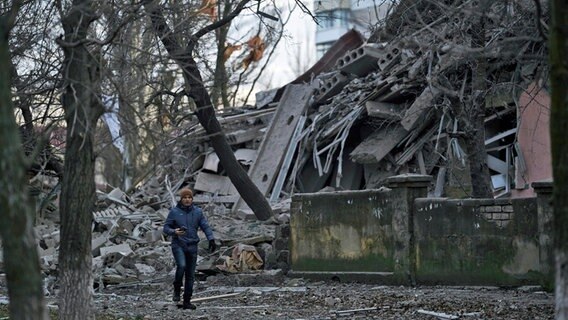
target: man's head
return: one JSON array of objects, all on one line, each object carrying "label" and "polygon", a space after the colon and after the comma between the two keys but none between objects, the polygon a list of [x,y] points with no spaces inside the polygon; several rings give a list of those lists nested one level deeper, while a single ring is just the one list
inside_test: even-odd
[{"label": "man's head", "polygon": [[180,199],[181,203],[185,206],[189,206],[192,204],[193,200],[193,192],[188,188],[184,188],[179,191]]}]

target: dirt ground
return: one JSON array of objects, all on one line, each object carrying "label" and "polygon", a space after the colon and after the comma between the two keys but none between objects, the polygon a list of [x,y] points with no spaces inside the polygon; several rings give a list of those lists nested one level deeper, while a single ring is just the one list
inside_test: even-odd
[{"label": "dirt ground", "polygon": [[[97,314],[126,319],[285,319],[517,319],[554,319],[554,294],[542,291],[537,287],[525,287],[510,289],[491,287],[416,287],[382,286],[369,284],[328,282],[313,282],[302,279],[271,275],[219,275],[196,282],[194,298],[197,310],[179,310],[171,300],[172,289],[169,278],[141,283],[106,287],[94,295]],[[201,301],[197,299],[227,294],[227,297]]]}]

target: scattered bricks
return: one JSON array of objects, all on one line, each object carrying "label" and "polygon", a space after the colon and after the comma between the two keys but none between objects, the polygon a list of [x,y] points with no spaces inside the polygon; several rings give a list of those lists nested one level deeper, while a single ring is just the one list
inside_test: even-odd
[{"label": "scattered bricks", "polygon": [[276,226],[275,234],[275,238],[289,238],[291,233],[289,224],[285,224],[277,227]]},{"label": "scattered bricks", "polygon": [[492,213],[485,213],[484,216],[484,218],[488,220],[492,220]]},{"label": "scattered bricks", "polygon": [[496,220],[510,220],[510,213],[493,213],[493,219]]},{"label": "scattered bricks", "polygon": [[498,212],[502,212],[502,210],[501,206],[486,206],[485,208],[485,212],[491,212],[493,213]]},{"label": "scattered bricks", "polygon": [[511,205],[507,205],[502,207],[502,212],[506,212],[511,213],[515,212],[513,210],[513,206]]},{"label": "scattered bricks", "polygon": [[479,207],[480,213],[485,213],[485,207],[481,206]]}]

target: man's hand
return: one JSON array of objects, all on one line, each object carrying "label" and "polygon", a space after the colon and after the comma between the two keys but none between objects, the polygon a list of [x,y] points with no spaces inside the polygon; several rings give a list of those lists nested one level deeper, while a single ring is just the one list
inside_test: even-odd
[{"label": "man's hand", "polygon": [[217,246],[214,239],[210,240],[209,241],[209,251],[212,253],[216,251],[217,247]]},{"label": "man's hand", "polygon": [[186,232],[184,228],[176,228],[174,231],[176,235],[180,236],[185,234]]}]

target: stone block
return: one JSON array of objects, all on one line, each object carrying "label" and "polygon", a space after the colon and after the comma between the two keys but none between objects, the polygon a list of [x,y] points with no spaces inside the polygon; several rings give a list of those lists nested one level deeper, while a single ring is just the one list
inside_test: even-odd
[{"label": "stone block", "polygon": [[493,213],[493,219],[496,220],[509,220],[511,217],[509,213]]},{"label": "stone block", "polygon": [[276,226],[275,234],[275,238],[284,238],[288,239],[290,236],[290,226],[289,224],[285,224],[277,227]]},{"label": "stone block", "polygon": [[488,206],[486,207],[485,208],[485,212],[497,213],[502,212],[502,210],[501,206]]},{"label": "stone block", "polygon": [[514,212],[513,207],[512,205],[507,205],[502,207],[502,212],[506,212],[510,213]]}]

